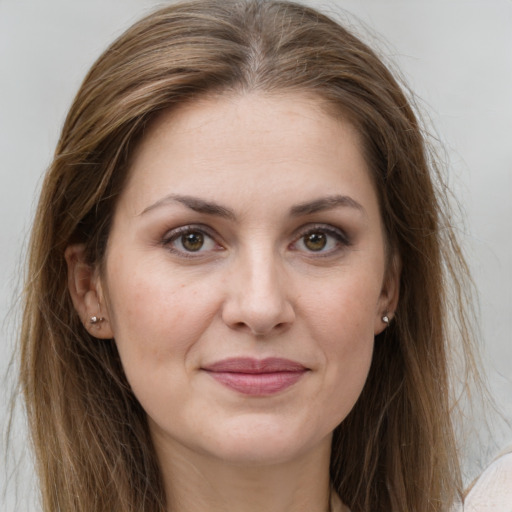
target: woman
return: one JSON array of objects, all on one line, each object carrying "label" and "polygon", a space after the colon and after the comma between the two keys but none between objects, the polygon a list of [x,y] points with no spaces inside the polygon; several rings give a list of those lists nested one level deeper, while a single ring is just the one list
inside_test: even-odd
[{"label": "woman", "polygon": [[159,510],[164,511],[266,510],[439,511],[453,505],[461,486],[451,416],[453,412],[447,346],[447,305],[452,303],[468,362],[472,358],[464,309],[464,262],[446,218],[437,174],[430,161],[418,122],[400,87],[373,51],[336,23],[313,10],[290,2],[218,1],[185,2],[161,10],[134,25],[102,55],[87,76],[70,111],[44,184],[32,236],[22,338],[21,376],[34,443],[45,511]]}]

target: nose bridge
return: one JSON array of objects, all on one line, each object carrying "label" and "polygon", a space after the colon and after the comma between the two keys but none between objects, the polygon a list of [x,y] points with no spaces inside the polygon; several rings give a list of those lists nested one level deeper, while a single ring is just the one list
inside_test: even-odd
[{"label": "nose bridge", "polygon": [[282,258],[272,246],[262,244],[252,244],[241,251],[231,278],[232,287],[225,308],[224,314],[226,322],[232,327],[249,329],[252,333],[260,335],[267,334],[277,327],[282,328],[292,322],[294,317],[293,307],[289,299],[289,282],[286,278]]}]

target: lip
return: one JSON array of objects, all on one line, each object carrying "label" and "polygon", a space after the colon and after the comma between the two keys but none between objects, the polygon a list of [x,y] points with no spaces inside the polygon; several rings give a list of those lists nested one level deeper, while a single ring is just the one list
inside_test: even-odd
[{"label": "lip", "polygon": [[255,359],[251,358],[229,358],[209,364],[202,369],[218,382],[233,390],[247,395],[258,396],[271,395],[287,389],[301,379],[309,369],[296,361],[280,358]]}]

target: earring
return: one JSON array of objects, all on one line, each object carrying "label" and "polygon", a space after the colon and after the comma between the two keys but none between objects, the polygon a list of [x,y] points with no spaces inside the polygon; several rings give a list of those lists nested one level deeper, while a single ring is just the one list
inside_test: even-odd
[{"label": "earring", "polygon": [[[100,323],[104,321],[104,317],[94,315],[89,317],[89,323],[93,325]],[[101,315],[101,305],[98,299],[98,310],[100,313]]]},{"label": "earring", "polygon": [[389,325],[390,321],[390,319],[387,313],[382,316],[382,321],[387,325]]}]

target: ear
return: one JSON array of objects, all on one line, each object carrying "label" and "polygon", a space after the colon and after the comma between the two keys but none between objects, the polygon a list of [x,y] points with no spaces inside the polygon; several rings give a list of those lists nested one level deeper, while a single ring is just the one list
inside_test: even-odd
[{"label": "ear", "polygon": [[393,255],[387,269],[378,303],[377,312],[375,320],[374,333],[376,335],[381,333],[389,325],[383,319],[386,315],[391,323],[397,307],[399,298],[401,267],[401,263],[398,255]]},{"label": "ear", "polygon": [[[84,326],[89,333],[96,338],[107,339],[114,338],[113,333],[106,308],[100,305],[105,304],[101,281],[98,270],[87,263],[85,256],[85,244],[75,244],[67,247],[64,253],[68,269],[68,286],[73,304]],[[90,321],[95,316],[96,320]]]}]

